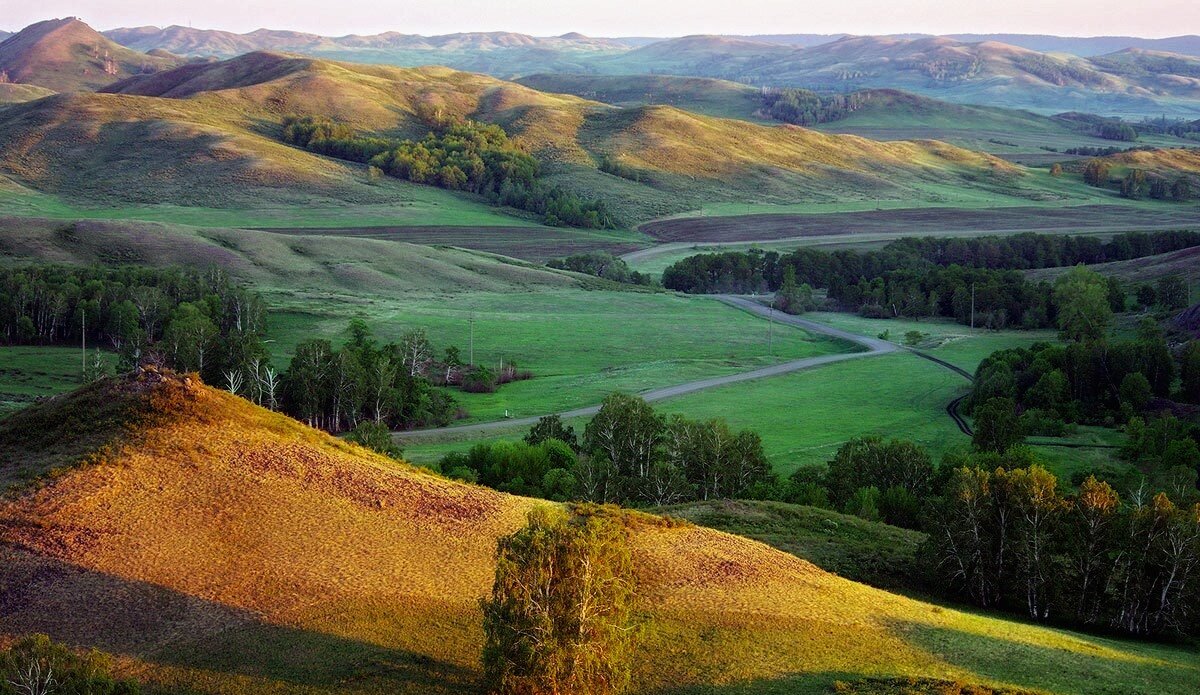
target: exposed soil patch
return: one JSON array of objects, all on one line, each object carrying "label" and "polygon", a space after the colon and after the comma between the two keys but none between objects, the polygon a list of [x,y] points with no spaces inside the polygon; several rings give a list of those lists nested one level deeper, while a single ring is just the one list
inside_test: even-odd
[{"label": "exposed soil patch", "polygon": [[1046,231],[1120,231],[1159,228],[1192,228],[1197,225],[1196,210],[1189,206],[1156,210],[1143,210],[1113,205],[1091,205],[1063,208],[1023,207],[980,209],[934,208],[866,211],[860,212],[799,214],[763,214],[739,216],[671,219],[647,223],[639,227],[641,231],[660,241],[677,242],[724,242],[769,240],[796,237],[877,233],[901,233],[914,236],[953,232]]}]

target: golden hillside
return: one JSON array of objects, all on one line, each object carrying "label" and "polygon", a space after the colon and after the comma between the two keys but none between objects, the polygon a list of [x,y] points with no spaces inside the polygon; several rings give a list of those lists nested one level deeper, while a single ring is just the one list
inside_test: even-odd
[{"label": "golden hillside", "polygon": [[[535,501],[446,480],[354,447],[190,378],[152,370],[95,384],[22,411],[0,422],[0,483],[22,482],[0,502],[0,639],[31,630],[118,653],[122,670],[154,683],[201,693],[419,693],[474,692],[482,634],[476,601],[489,590],[496,539],[520,526]],[[835,677],[857,674],[918,675],[994,680],[998,659],[1027,662],[1022,684],[1061,692],[1094,693],[1113,669],[1138,672],[1154,693],[1188,692],[1198,664],[1184,649],[1168,659],[1137,646],[958,613],[849,582],[792,556],[736,536],[634,516],[630,519],[646,634],[636,662],[636,692],[790,677],[788,692],[824,692]]]},{"label": "golden hillside", "polygon": [[[229,207],[270,203],[311,205],[313,201],[374,202],[396,199],[396,190],[366,184],[365,167],[341,163],[281,144],[279,125],[289,115],[327,115],[369,133],[417,138],[428,131],[431,117],[453,116],[497,123],[544,164],[554,183],[574,190],[585,198],[602,197],[629,223],[715,201],[796,202],[827,199],[834,194],[864,199],[935,196],[928,184],[965,186],[1025,197],[1035,194],[1018,169],[991,157],[936,142],[881,143],[851,136],[827,135],[791,126],[761,126],[664,107],[620,109],[567,95],[549,94],[494,78],[435,67],[409,69],[343,63],[258,52],[223,62],[193,64],[116,83],[105,94],[65,95],[0,110],[0,173],[38,190],[103,203],[169,203],[188,206]],[[606,161],[624,167],[615,175],[598,171]]]}]

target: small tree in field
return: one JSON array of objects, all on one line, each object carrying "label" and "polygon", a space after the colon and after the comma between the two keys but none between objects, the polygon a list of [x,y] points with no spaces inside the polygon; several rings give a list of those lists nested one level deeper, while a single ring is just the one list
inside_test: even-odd
[{"label": "small tree in field", "polygon": [[606,695],[622,692],[628,685],[630,673],[630,652],[634,637],[632,614],[634,586],[627,536],[621,521],[600,506],[581,506],[573,516],[555,508],[542,507],[530,512],[526,528],[499,540],[495,580],[491,598],[482,602],[485,637],[483,663],[488,691],[497,695]]}]

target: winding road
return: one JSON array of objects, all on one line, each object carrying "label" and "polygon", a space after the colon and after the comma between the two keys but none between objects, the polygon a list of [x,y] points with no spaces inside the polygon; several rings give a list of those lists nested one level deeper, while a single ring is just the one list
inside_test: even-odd
[{"label": "winding road", "polygon": [[[774,321],[856,344],[863,349],[859,351],[818,356],[795,360],[744,372],[701,380],[655,389],[637,394],[646,401],[653,402],[726,385],[799,371],[837,362],[892,353],[900,350],[899,346],[884,340],[860,335],[778,311],[747,298],[729,295],[717,295],[717,299],[731,306]],[[542,415],[439,428],[398,432],[393,435],[408,441],[439,436],[480,433],[529,426],[537,422]],[[601,407],[596,405],[556,413],[565,419],[595,415]]]}]

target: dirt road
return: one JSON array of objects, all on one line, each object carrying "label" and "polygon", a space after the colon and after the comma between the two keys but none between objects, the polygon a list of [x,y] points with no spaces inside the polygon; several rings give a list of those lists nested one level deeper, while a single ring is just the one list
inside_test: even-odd
[{"label": "dirt road", "polygon": [[[899,347],[887,341],[856,334],[774,310],[748,298],[733,296],[717,296],[719,300],[734,307],[777,322],[853,343],[859,347],[859,351],[804,358],[744,372],[655,389],[637,394],[649,403],[712,388],[751,380],[780,375],[842,361],[880,355],[898,351]],[[447,427],[399,432],[395,436],[407,440],[488,432],[529,426],[537,422],[539,416]],[[594,415],[599,409],[599,404],[558,413],[564,419]]]}]

